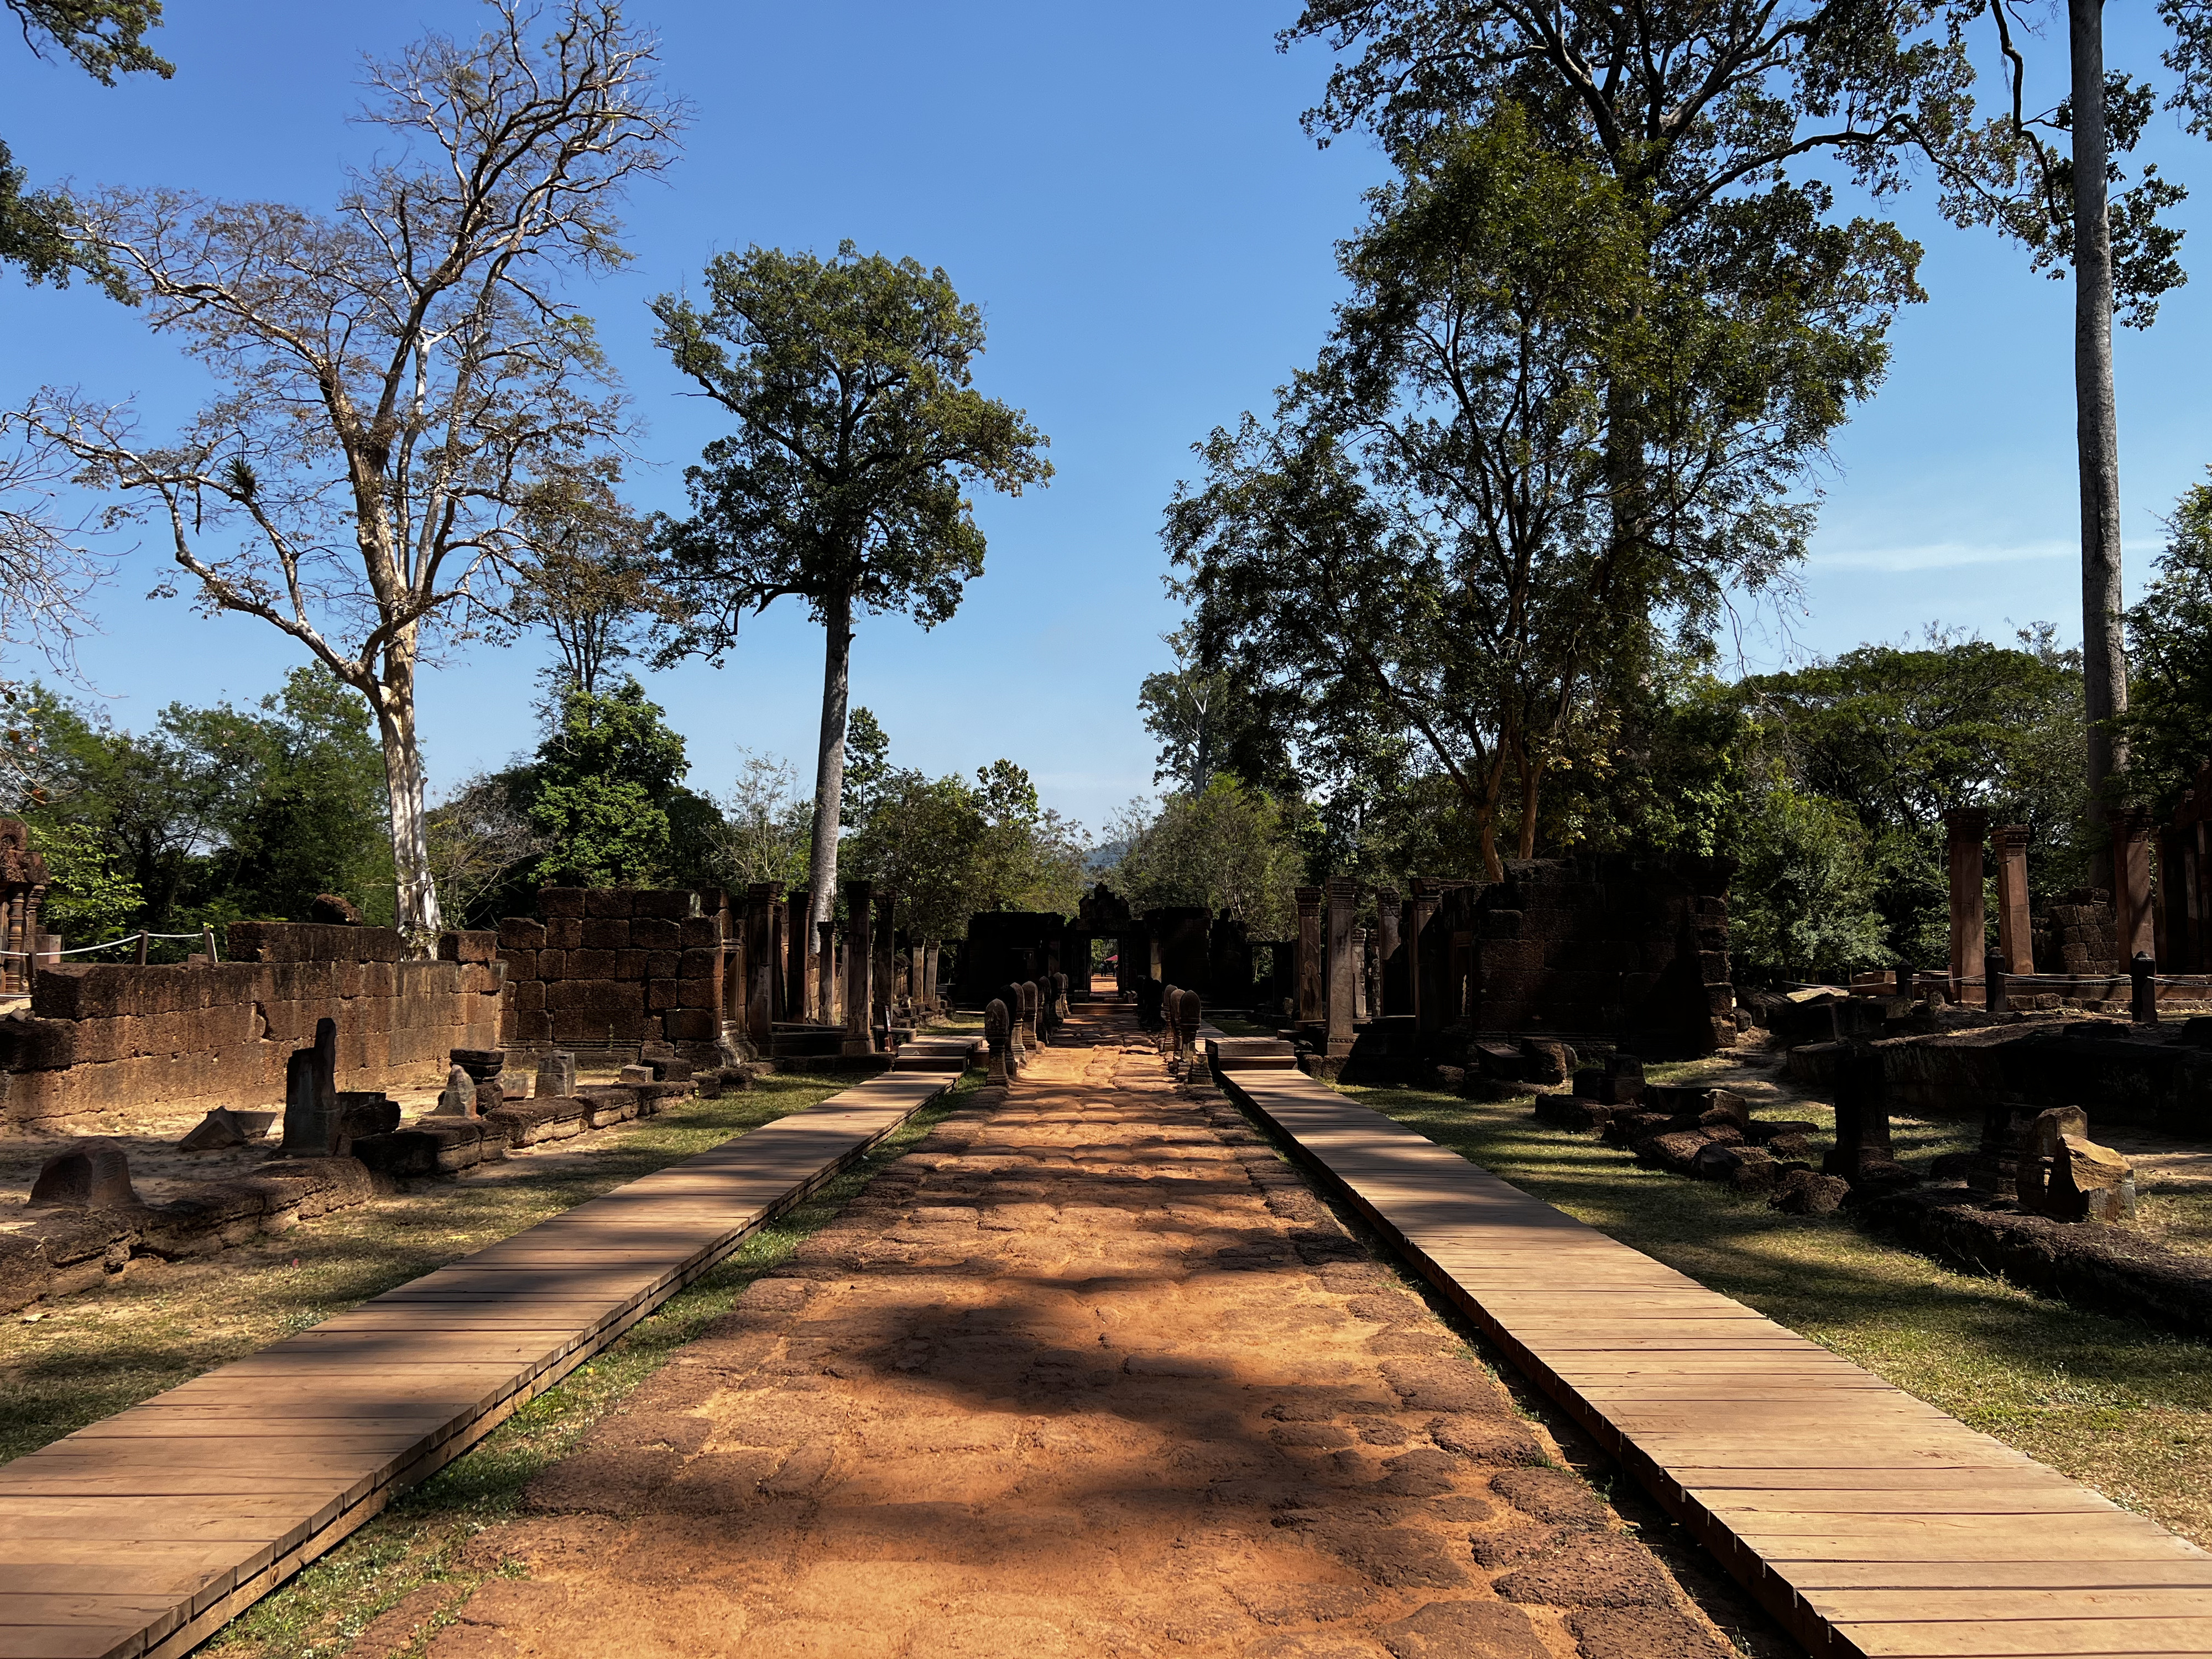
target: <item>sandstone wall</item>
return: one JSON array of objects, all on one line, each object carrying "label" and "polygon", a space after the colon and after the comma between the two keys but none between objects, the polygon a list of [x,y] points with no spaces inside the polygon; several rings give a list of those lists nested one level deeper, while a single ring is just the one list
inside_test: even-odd
[{"label": "sandstone wall", "polygon": [[228,930],[232,961],[216,964],[67,964],[40,972],[28,1014],[0,1020],[0,1126],[129,1110],[281,1106],[289,1054],[311,1042],[319,1018],[337,1022],[339,1089],[373,1091],[441,1077],[450,1048],[497,1047],[501,974],[490,932],[446,934],[440,961],[404,961],[402,940],[391,929],[280,923],[236,923]]},{"label": "sandstone wall", "polygon": [[648,1040],[711,1046],[722,1027],[726,900],[720,893],[677,890],[545,888],[538,897],[543,919],[503,919],[497,937],[497,955],[507,969],[501,1027],[504,1047],[528,1053],[554,1048],[623,1053]]}]

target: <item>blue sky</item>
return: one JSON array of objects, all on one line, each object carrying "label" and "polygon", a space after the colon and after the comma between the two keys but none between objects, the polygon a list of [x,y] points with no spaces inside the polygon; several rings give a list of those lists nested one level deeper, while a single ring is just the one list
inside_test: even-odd
[{"label": "blue sky", "polygon": [[[714,252],[754,243],[831,250],[842,240],[943,265],[991,328],[979,385],[1026,410],[1053,439],[1050,489],[978,505],[991,555],[957,618],[928,634],[894,617],[864,621],[855,649],[854,699],[878,712],[903,764],[967,771],[1002,754],[1029,767],[1047,801],[1094,828],[1151,782],[1152,751],[1133,707],[1137,680],[1166,661],[1158,516],[1196,437],[1255,405],[1318,343],[1338,288],[1331,253],[1382,166],[1360,141],[1318,150],[1297,125],[1327,72],[1323,54],[1273,48],[1291,4],[915,5],[637,0],[632,13],[662,33],[668,82],[698,106],[683,161],[630,204],[634,266],[586,296],[649,429],[632,494],[645,507],[681,507],[681,468],[720,428],[653,349],[647,299],[686,283]],[[1929,301],[1900,320],[1889,383],[1842,435],[1794,642],[1823,653],[1945,622],[1997,635],[2038,618],[2078,635],[2069,287],[2033,276],[2018,251],[1947,227],[1911,199],[1899,216],[1926,246]],[[362,53],[389,54],[425,27],[471,32],[477,8],[448,0],[377,7],[182,0],[156,41],[179,74],[105,89],[0,40],[0,128],[34,178],[159,184],[326,208],[372,136],[346,124]],[[150,550],[128,559],[84,661],[119,723],[142,726],[167,700],[248,699],[274,687],[298,657],[266,626],[143,596],[162,574]],[[2158,517],[2212,458],[2202,370],[2212,332],[2212,270],[2168,301],[2155,330],[2119,340],[2123,482],[2131,579],[2156,551]],[[647,678],[690,744],[695,787],[725,788],[741,747],[792,756],[811,775],[821,635],[796,610],[769,612],[722,671],[696,665]],[[0,276],[0,399],[15,404],[43,381],[137,399],[152,428],[180,420],[204,388],[175,349],[94,293],[28,290]],[[471,648],[426,678],[422,722],[434,787],[530,747],[538,643]],[[2161,115],[2146,147],[2202,196],[2184,207],[2185,263],[2212,258],[2212,148]],[[2112,8],[2110,58],[2117,66],[2155,67],[2144,7]],[[1746,638],[1759,666],[1782,649],[1771,630]]]}]

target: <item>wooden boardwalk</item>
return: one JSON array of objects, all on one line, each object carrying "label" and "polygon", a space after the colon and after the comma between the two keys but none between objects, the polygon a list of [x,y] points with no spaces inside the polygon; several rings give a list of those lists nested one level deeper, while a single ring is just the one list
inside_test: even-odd
[{"label": "wooden boardwalk", "polygon": [[1900,1659],[2136,1659],[2212,1655],[2212,1556],[1741,1305],[1531,1197],[1401,1125],[1294,1071],[1227,1071],[1222,1080],[1246,1109],[1267,1122],[1698,1538],[1813,1653]]},{"label": "wooden boardwalk", "polygon": [[369,1519],[395,1494],[435,1472],[737,1247],[745,1235],[803,1198],[957,1080],[945,1074],[885,1074],[627,1185],[0,1468],[0,1659],[129,1659],[181,1655]]}]

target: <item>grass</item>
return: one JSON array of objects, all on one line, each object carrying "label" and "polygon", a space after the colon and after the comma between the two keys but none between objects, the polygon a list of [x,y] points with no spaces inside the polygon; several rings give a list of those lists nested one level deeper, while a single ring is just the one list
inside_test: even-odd
[{"label": "grass", "polygon": [[603,1192],[828,1097],[851,1082],[829,1076],[775,1075],[715,1100],[689,1100],[661,1115],[499,1165],[500,1176],[444,1182],[331,1215],[197,1263],[133,1267],[120,1281],[32,1309],[32,1317],[0,1322],[0,1462],[15,1457],[522,1230]]},{"label": "grass", "polygon": [[[1590,1224],[1764,1313],[1934,1405],[2199,1543],[2212,1546],[2212,1347],[2129,1320],[2087,1313],[1994,1279],[1954,1273],[1907,1249],[1859,1231],[1847,1219],[1786,1217],[1725,1187],[1642,1168],[1614,1147],[1535,1121],[1528,1094],[1495,1103],[1416,1090],[1349,1087],[1345,1091]],[[1899,1120],[1894,1136],[1899,1156],[1913,1160],[1955,1147],[1963,1132],[1953,1126]],[[1763,1115],[1809,1120],[1832,1130],[1832,1114],[1810,1102],[1760,1102]],[[1652,1067],[1654,1081],[1685,1080],[1714,1068]]]},{"label": "grass", "polygon": [[862,1161],[799,1206],[750,1236],[740,1249],[557,1385],[524,1407],[466,1455],[398,1500],[357,1534],[226,1627],[208,1650],[234,1659],[321,1659],[343,1651],[379,1617],[406,1603],[399,1619],[424,1626],[404,1653],[418,1654],[478,1583],[514,1566],[469,1547],[477,1534],[515,1514],[524,1488],[680,1348],[728,1310],[744,1289],[826,1223],[888,1163],[896,1158],[981,1085],[982,1073],[970,1070],[950,1094],[916,1115]]}]

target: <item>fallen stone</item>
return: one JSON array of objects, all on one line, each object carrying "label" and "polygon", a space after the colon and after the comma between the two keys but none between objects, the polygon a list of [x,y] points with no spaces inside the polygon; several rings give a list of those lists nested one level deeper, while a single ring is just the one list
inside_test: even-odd
[{"label": "fallen stone", "polygon": [[450,1067],[447,1079],[434,1115],[441,1117],[465,1118],[474,1116],[476,1108],[476,1083],[464,1066],[455,1064]]},{"label": "fallen stone", "polygon": [[46,1162],[34,1182],[27,1201],[32,1207],[111,1208],[137,1206],[140,1201],[132,1185],[125,1151],[114,1142],[102,1139],[87,1139]]},{"label": "fallen stone", "polygon": [[623,1066],[618,1073],[618,1082],[625,1086],[653,1083],[657,1081],[653,1066],[645,1064]]},{"label": "fallen stone", "polygon": [[272,1111],[240,1111],[216,1107],[180,1139],[179,1149],[190,1152],[211,1151],[243,1146],[264,1136],[278,1115]]},{"label": "fallen stone", "polygon": [[1851,1188],[1842,1177],[1807,1170],[1793,1170],[1784,1176],[1777,1186],[1771,1206],[1784,1213],[1817,1216],[1834,1213]]}]

